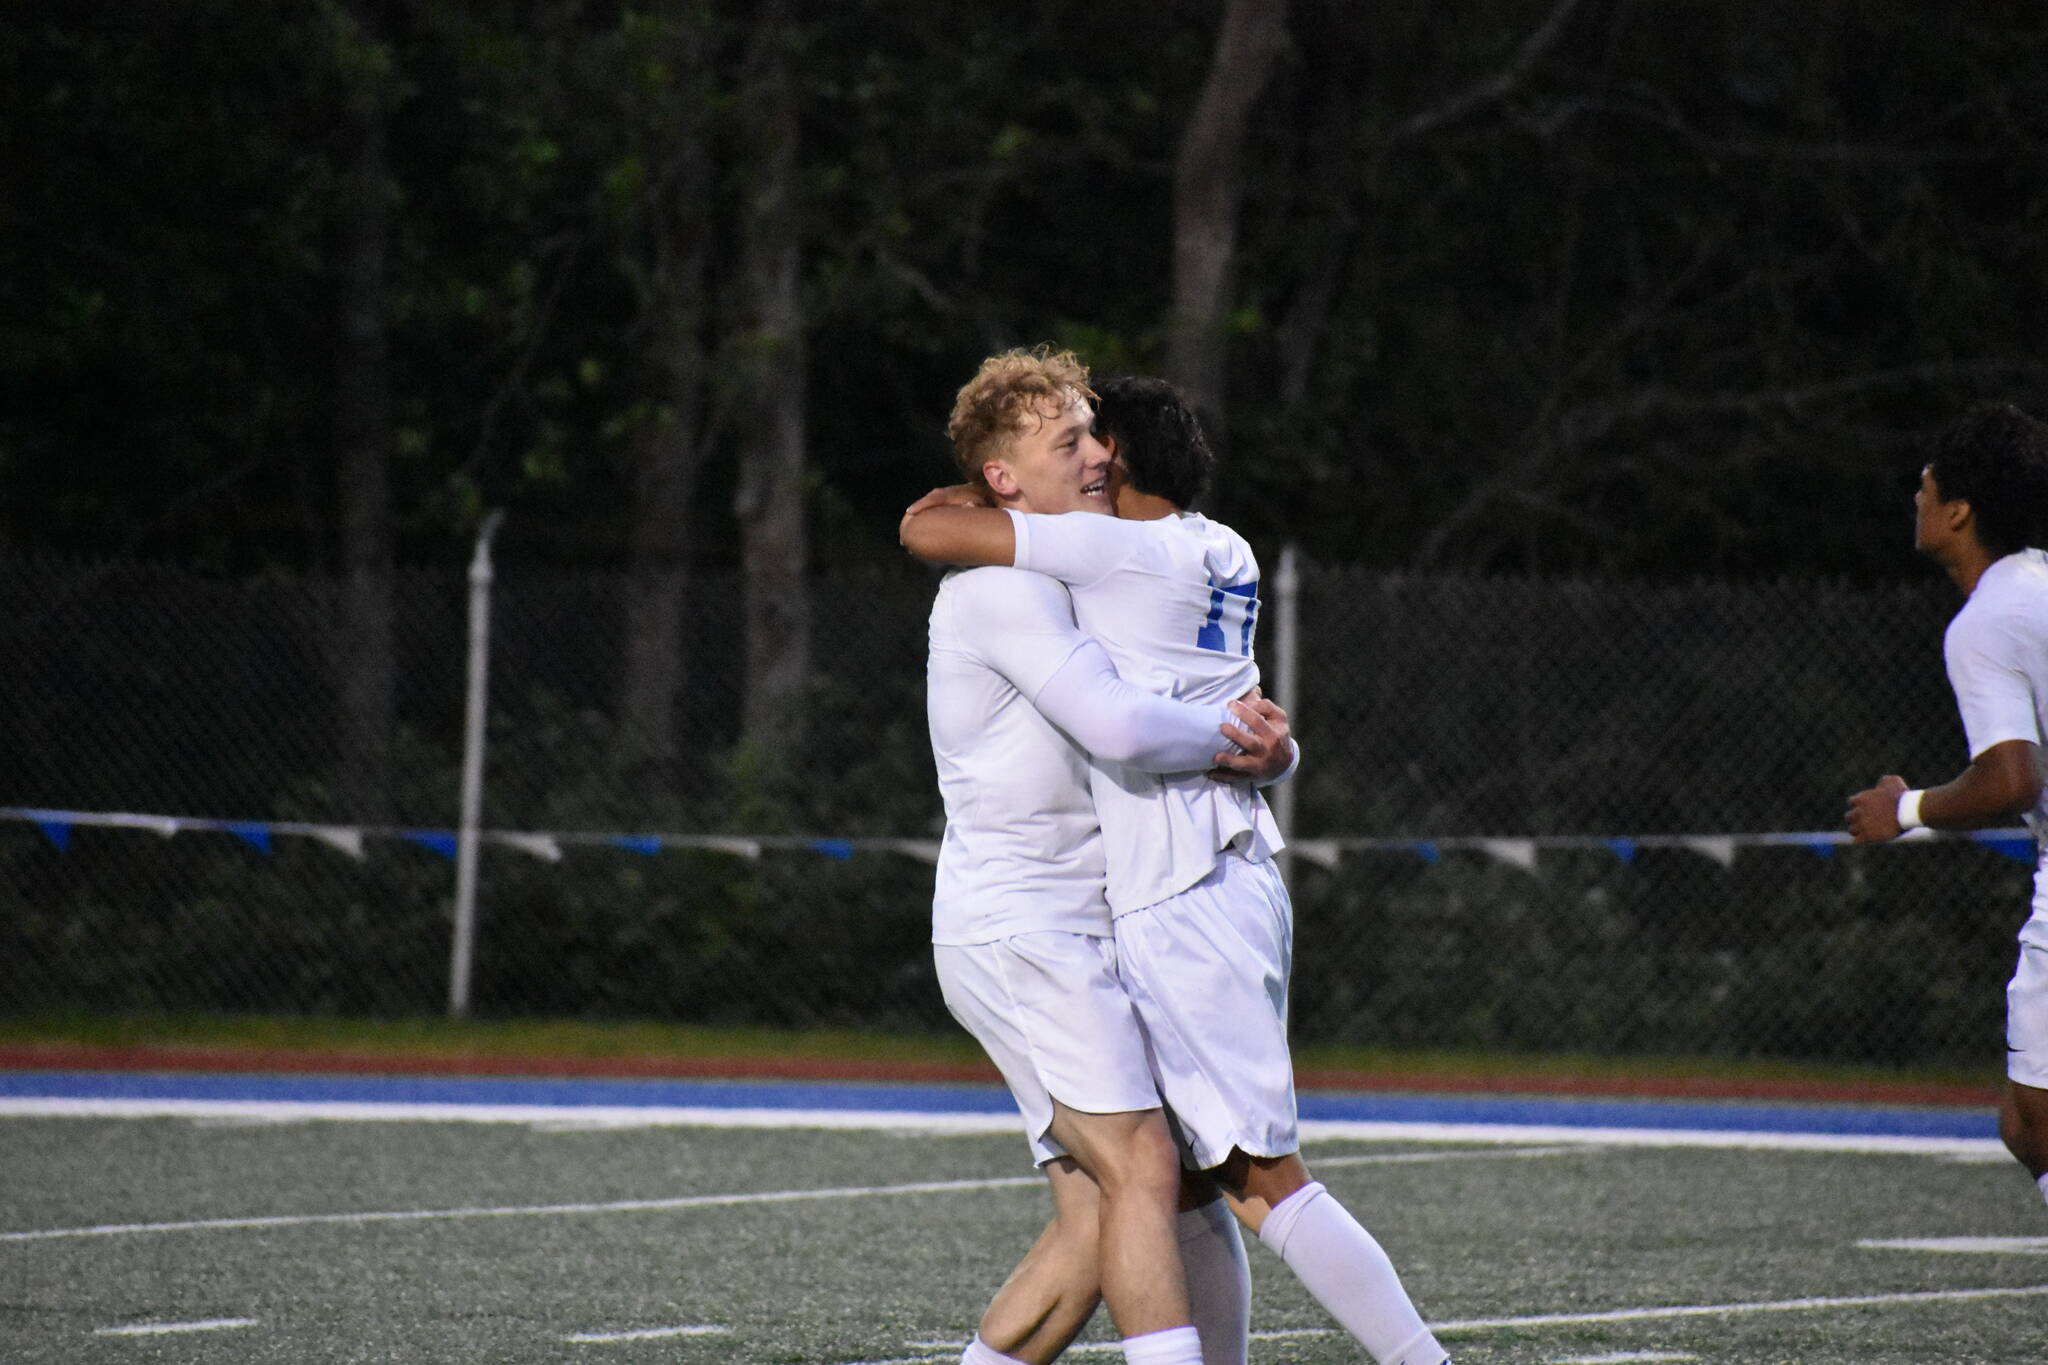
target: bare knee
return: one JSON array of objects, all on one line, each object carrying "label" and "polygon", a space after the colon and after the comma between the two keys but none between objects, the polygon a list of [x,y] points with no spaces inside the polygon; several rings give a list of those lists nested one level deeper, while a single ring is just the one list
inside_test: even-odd
[{"label": "bare knee", "polygon": [[1081,1115],[1056,1104],[1054,1133],[1099,1188],[1102,1200],[1113,1203],[1136,1199],[1172,1206],[1178,1198],[1181,1178],[1178,1154],[1161,1110],[1105,1115]]},{"label": "bare knee", "polygon": [[1226,1161],[1208,1173],[1227,1192],[1239,1198],[1283,1199],[1309,1182],[1310,1178],[1305,1164],[1297,1152],[1275,1157],[1250,1155],[1234,1147]]},{"label": "bare knee", "polygon": [[1113,1200],[1136,1198],[1152,1203],[1174,1205],[1181,1195],[1181,1170],[1178,1155],[1170,1134],[1163,1122],[1140,1127],[1106,1164],[1110,1169],[1101,1179],[1104,1197]]},{"label": "bare knee", "polygon": [[1269,1206],[1276,1206],[1308,1184],[1311,1179],[1307,1167],[1297,1153],[1277,1157],[1254,1157],[1248,1162],[1245,1188],[1249,1196],[1264,1200]]},{"label": "bare knee", "polygon": [[1275,1157],[1254,1156],[1234,1148],[1227,1161],[1209,1173],[1223,1189],[1233,1211],[1246,1226],[1255,1232],[1261,1228],[1267,1215],[1282,1202],[1310,1183],[1311,1177],[1298,1152]]},{"label": "bare knee", "polygon": [[2048,1173],[2048,1091],[2009,1082],[1999,1116],[2000,1135],[2010,1153],[2037,1178]]}]

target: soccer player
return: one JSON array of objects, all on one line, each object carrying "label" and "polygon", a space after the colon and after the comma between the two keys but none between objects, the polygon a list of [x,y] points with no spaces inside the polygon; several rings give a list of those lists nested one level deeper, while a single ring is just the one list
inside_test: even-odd
[{"label": "soccer player", "polygon": [[[1043,576],[1001,567],[949,574],[931,612],[928,699],[930,733],[947,816],[934,897],[934,957],[947,1006],[996,1061],[1024,1114],[1033,1152],[1053,1188],[1055,1218],[991,1305],[963,1359],[970,1365],[1050,1361],[1088,1321],[1100,1289],[1134,1365],[1202,1365],[1177,1242],[1178,1163],[1134,1011],[1119,982],[1106,898],[1103,846],[1088,787],[1086,751],[1129,772],[1182,771],[1204,783],[1203,769],[1270,779],[1289,761],[1283,714],[1269,704],[1174,701],[1119,681],[1100,647],[1076,630],[1065,588]],[[1084,371],[1055,357],[1020,356],[991,363],[961,391],[949,428],[957,445],[981,454],[992,496],[1007,504],[1047,513],[1110,507],[1108,454],[1091,432]],[[1218,753],[1226,736],[1245,751]]]},{"label": "soccer player", "polygon": [[[1447,1357],[1416,1311],[1383,1248],[1310,1173],[1301,1158],[1285,1018],[1292,948],[1291,904],[1272,856],[1283,846],[1277,826],[1256,789],[1143,771],[1111,761],[1094,764],[1090,781],[1104,838],[1119,971],[1147,1033],[1158,1085],[1192,1163],[1219,1183],[1235,1215],[1267,1244],[1380,1365],[1438,1365]],[[1117,450],[1125,473],[1113,514],[1093,502],[1074,509],[1079,515],[1030,515],[1032,507],[977,507],[974,485],[934,491],[907,513],[899,535],[912,553],[936,563],[1008,565],[1041,572],[1068,585],[1081,627],[1103,644],[1124,680],[1176,698],[1213,704],[1257,684],[1252,642],[1258,608],[1256,559],[1236,532],[1189,510],[1204,490],[1214,461],[1193,410],[1163,381],[1131,378],[1105,381],[1099,388],[1096,424]]]},{"label": "soccer player", "polygon": [[[2043,735],[2048,732],[2048,554],[2038,547],[2048,540],[2048,427],[2008,404],[1975,407],[1935,437],[1915,497],[1915,546],[1945,571],[1966,598],[1944,633],[1944,660],[1968,741],[1970,763],[1959,776],[1937,787],[1910,790],[1901,776],[1889,775],[1849,798],[1846,825],[1856,843],[1880,843],[1916,827],[1955,830],[1992,826],[2023,814],[2038,836],[2048,812],[2041,769]],[[2012,1155],[2030,1171],[2048,1200],[2048,859],[2037,863],[2030,916],[2019,931],[2018,965],[2007,987],[2008,1082],[2000,1110],[2000,1134]]]}]

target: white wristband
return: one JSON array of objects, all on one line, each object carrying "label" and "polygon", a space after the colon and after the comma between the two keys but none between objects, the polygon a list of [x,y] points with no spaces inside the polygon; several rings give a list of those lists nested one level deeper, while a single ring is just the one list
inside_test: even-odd
[{"label": "white wristband", "polygon": [[1903,831],[1924,827],[1925,823],[1921,816],[1920,807],[1925,793],[1923,789],[1912,789],[1902,793],[1897,804],[1897,821]]}]

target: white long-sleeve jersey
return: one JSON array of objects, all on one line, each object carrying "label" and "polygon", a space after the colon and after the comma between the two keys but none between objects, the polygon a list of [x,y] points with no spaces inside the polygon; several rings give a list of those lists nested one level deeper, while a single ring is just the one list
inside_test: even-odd
[{"label": "white long-sleeve jersey", "polygon": [[948,574],[931,609],[927,682],[928,724],[946,817],[934,895],[933,942],[974,945],[1040,929],[1106,936],[1110,932],[1103,843],[1090,790],[1090,753],[1130,771],[1202,771],[1225,745],[1218,729],[1229,713],[1222,704],[1175,701],[1119,679],[1103,649],[1078,629],[1066,589],[1050,578],[1009,568],[980,568]]},{"label": "white long-sleeve jersey", "polygon": [[[1137,522],[1086,512],[1034,516],[1012,511],[1016,568],[1045,574],[1067,585],[1080,627],[1103,645],[1124,681],[1163,696],[1216,705],[1241,695],[1260,680],[1252,646],[1258,610],[1259,567],[1249,545],[1228,527],[1193,513]],[[1264,798],[1242,784],[1215,782],[1198,773],[1163,774],[1138,771],[1125,764],[1097,761],[1089,778],[1103,835],[1109,905],[1119,916],[1177,895],[1209,875],[1221,850],[1232,847],[1254,861],[1270,858],[1284,843]]]}]

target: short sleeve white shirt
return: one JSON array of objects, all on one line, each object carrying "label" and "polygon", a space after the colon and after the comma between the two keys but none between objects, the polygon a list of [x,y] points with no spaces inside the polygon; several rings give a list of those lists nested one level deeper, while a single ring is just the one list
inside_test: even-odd
[{"label": "short sleeve white shirt", "polygon": [[[1125,682],[1189,702],[1223,702],[1240,695],[1260,680],[1252,646],[1259,606],[1257,561],[1248,544],[1228,527],[1192,512],[1137,522],[1083,511],[1049,516],[1012,512],[1016,567],[1056,578],[1068,586],[1079,626],[1103,645]],[[1198,774],[1156,775],[1098,762],[1089,775],[1107,852],[1108,900],[1114,914],[1123,915],[1181,893],[1210,874],[1220,851],[1231,846],[1260,861],[1284,846],[1264,798],[1241,784],[1218,783]]]},{"label": "short sleeve white shirt", "polygon": [[[2021,739],[2036,746],[2036,763],[2042,763],[2042,737],[2048,733],[2048,553],[2029,548],[1998,559],[1987,568],[1944,634],[1944,658],[1973,760],[2000,743]],[[2033,931],[2048,943],[2048,860],[2036,866]],[[2027,818],[2038,837],[2048,816],[2048,789]]]},{"label": "short sleeve white shirt", "polygon": [[950,573],[940,585],[930,617],[927,677],[928,725],[946,819],[934,889],[933,942],[968,946],[1044,929],[1106,936],[1110,931],[1103,846],[1089,789],[1087,757],[1033,707],[1037,693],[1083,642],[1065,588],[1050,579],[1009,568],[988,567]]}]

